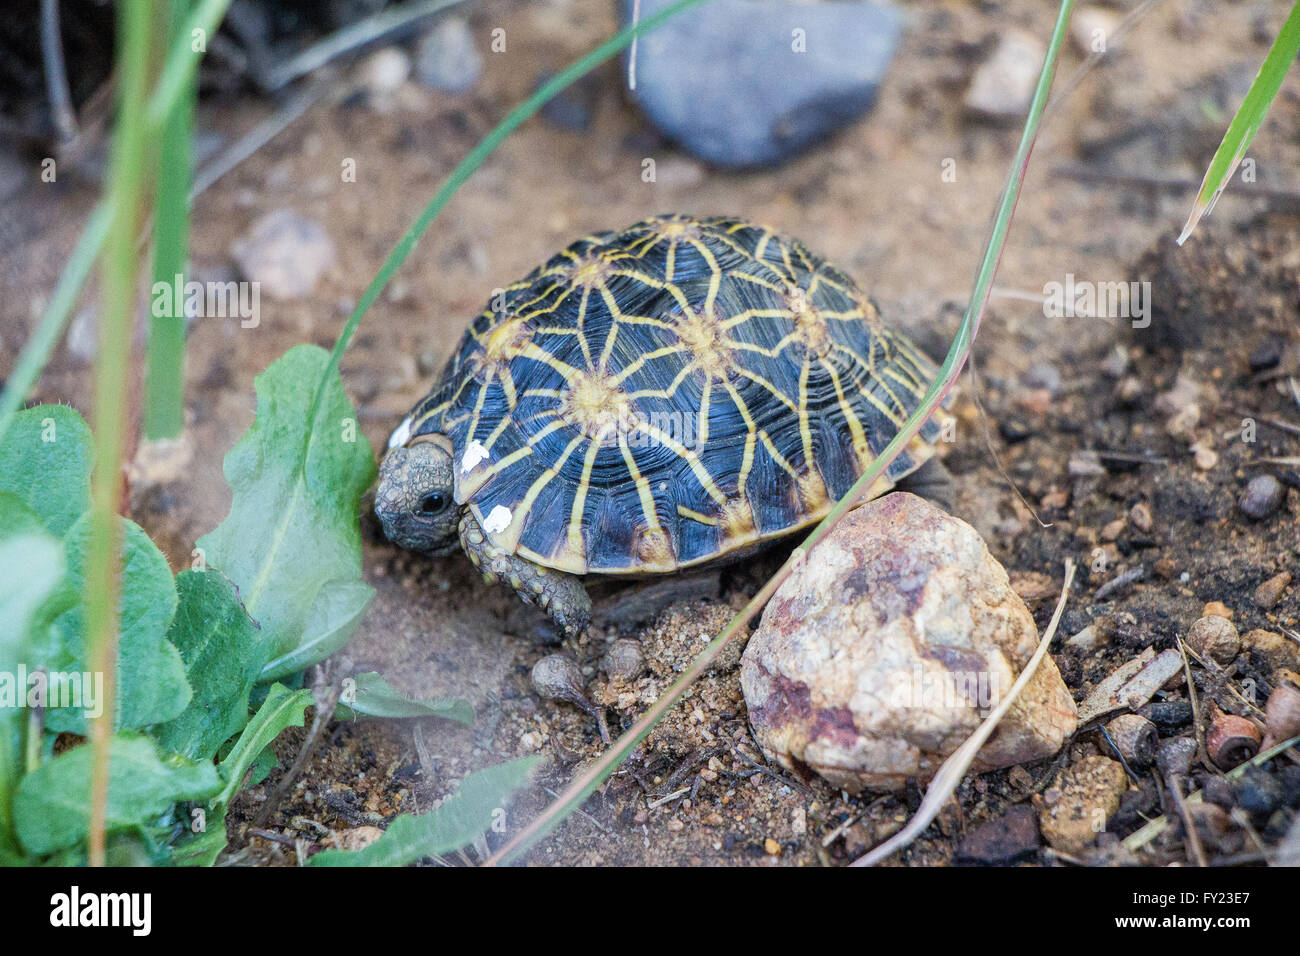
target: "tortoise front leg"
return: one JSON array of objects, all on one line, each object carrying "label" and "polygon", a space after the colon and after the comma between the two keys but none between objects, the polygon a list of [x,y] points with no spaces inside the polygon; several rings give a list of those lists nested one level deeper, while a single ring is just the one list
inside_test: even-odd
[{"label": "tortoise front leg", "polygon": [[574,637],[581,633],[590,620],[592,603],[578,576],[543,567],[516,555],[510,554],[492,545],[470,509],[465,508],[459,526],[459,536],[463,549],[488,583],[508,583],[525,603],[541,607],[562,630],[566,637]]}]

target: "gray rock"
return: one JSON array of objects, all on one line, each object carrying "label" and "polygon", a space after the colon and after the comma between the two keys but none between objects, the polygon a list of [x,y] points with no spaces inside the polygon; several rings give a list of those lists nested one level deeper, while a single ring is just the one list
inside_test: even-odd
[{"label": "gray rock", "polygon": [[289,300],[304,297],[311,293],[320,278],[335,262],[335,247],[329,236],[320,225],[283,206],[263,216],[244,234],[232,243],[231,252],[241,275],[249,281],[260,283],[261,291],[276,299]]},{"label": "gray rock", "polygon": [[[901,17],[893,7],[870,0],[808,3],[789,0],[715,0],[676,16],[638,42],[634,98],[658,129],[700,158],[720,166],[741,167],[776,164],[833,131],[854,121],[870,108],[901,34]],[[641,0],[642,22],[664,9],[671,0]],[[634,0],[619,0],[623,25],[630,23]]]},{"label": "gray rock", "polygon": [[482,75],[483,60],[467,21],[459,17],[449,16],[442,18],[420,38],[416,55],[415,74],[418,81],[428,87],[449,92],[463,92],[473,87]]},{"label": "gray rock", "polygon": [[1249,517],[1256,520],[1265,520],[1277,512],[1285,498],[1286,488],[1272,475],[1264,474],[1256,476],[1250,480],[1239,501],[1240,510]]},{"label": "gray rock", "polygon": [[976,71],[966,95],[965,106],[972,111],[995,120],[1014,120],[1025,114],[1031,101],[1045,53],[1045,47],[1037,37],[1023,30],[1009,29],[1000,38],[991,56],[981,64]]}]

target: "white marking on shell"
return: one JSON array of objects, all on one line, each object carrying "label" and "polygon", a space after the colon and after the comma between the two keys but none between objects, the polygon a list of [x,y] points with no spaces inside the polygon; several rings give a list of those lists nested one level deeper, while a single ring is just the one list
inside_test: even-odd
[{"label": "white marking on shell", "polygon": [[498,505],[491,511],[482,524],[483,529],[490,533],[498,533],[505,530],[510,524],[512,517],[510,509],[504,506]]},{"label": "white marking on shell", "polygon": [[474,440],[470,444],[462,459],[461,468],[462,474],[467,474],[474,468],[489,457],[489,452],[480,441]]},{"label": "white marking on shell", "polygon": [[411,426],[411,418],[407,416],[392,434],[388,442],[388,448],[391,449],[405,445],[410,438]]}]

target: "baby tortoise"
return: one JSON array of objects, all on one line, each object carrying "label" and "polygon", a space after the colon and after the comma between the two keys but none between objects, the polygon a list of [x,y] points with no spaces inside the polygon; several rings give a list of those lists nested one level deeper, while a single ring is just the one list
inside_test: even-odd
[{"label": "baby tortoise", "polygon": [[[660,574],[743,553],[819,521],[904,424],[937,373],[935,365],[902,335],[884,325],[876,308],[847,275],[812,254],[799,242],[738,219],[665,216],[581,239],[497,295],[467,331],[436,386],[395,429],[381,467],[375,509],[389,539],[407,548],[444,555],[460,545],[489,582],[506,581],[524,601],[542,607],[569,636],[585,628],[592,608],[581,576]],[[949,416],[940,409],[865,496],[879,495],[923,469],[932,485],[941,479],[934,447]]]}]

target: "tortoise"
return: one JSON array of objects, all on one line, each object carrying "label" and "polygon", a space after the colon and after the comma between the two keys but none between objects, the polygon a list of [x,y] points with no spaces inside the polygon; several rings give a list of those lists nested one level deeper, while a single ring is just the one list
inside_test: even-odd
[{"label": "tortoise", "polygon": [[[506,581],[525,602],[542,607],[567,636],[582,632],[592,611],[583,576],[663,574],[747,553],[820,520],[899,430],[936,376],[936,365],[903,335],[884,324],[875,305],[848,276],[793,239],[740,219],[667,215],[581,238],[516,283],[499,290],[466,332],[434,388],[393,431],[381,467],[374,507],[388,538],[405,548],[445,555],[460,545],[489,582]],[[934,452],[949,415],[940,408],[862,499],[879,496],[906,478],[921,492],[941,489],[945,475]]]}]

